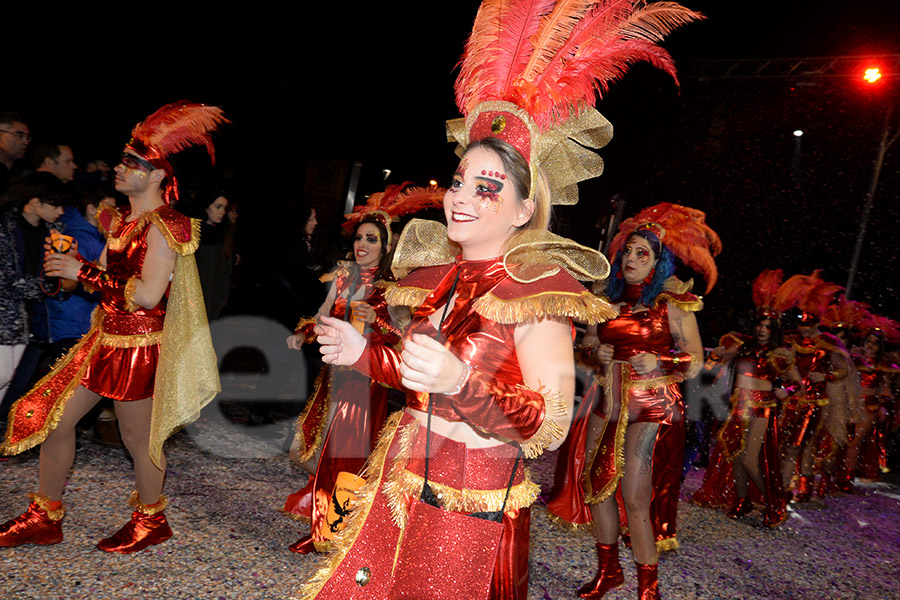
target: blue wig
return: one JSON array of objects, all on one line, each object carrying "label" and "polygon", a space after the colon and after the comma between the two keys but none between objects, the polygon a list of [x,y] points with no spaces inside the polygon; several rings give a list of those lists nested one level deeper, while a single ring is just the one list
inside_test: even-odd
[{"label": "blue wig", "polygon": [[[642,237],[648,241],[658,258],[653,277],[650,282],[643,290],[639,301],[643,306],[652,307],[658,295],[663,289],[665,281],[674,274],[676,269],[675,256],[666,246],[662,244],[653,232],[649,230],[638,230],[631,235]],[[626,250],[623,246],[617,253],[612,263],[605,291],[608,300],[612,303],[617,303],[623,298],[626,283],[621,273],[622,256]]]}]

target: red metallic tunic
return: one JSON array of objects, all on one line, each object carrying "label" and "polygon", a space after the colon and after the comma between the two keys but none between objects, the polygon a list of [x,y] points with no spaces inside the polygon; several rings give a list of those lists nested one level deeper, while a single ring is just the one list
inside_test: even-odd
[{"label": "red metallic tunic", "polygon": [[[784,443],[798,447],[803,446],[819,434],[822,418],[822,408],[828,404],[827,383],[828,378],[833,377],[834,369],[830,359],[831,353],[840,349],[840,342],[830,334],[822,333],[812,338],[805,338],[799,334],[788,336],[786,341],[794,352],[796,366],[806,389],[805,393],[795,394],[786,400],[779,424],[780,431],[784,434],[782,439]],[[811,381],[811,373],[821,373],[827,379],[820,382]]]},{"label": "red metallic tunic", "polygon": [[[325,365],[316,382],[314,390],[296,424],[296,435],[300,441],[301,461],[309,460],[321,446],[322,450],[316,471],[306,487],[288,496],[282,511],[304,520],[310,520],[312,534],[304,541],[320,550],[326,550],[329,546],[320,529],[325,518],[338,472],[359,473],[372,450],[387,413],[388,389],[350,368]],[[390,320],[384,295],[384,282],[375,280],[375,269],[363,270],[355,277],[356,268],[341,267],[334,276],[335,299],[330,311],[330,316],[341,319],[349,319],[348,305],[350,296],[368,303],[376,313],[376,333],[389,343],[396,343],[400,337],[390,326]],[[332,404],[335,408],[331,424],[327,423],[329,409]],[[362,289],[362,297],[357,293]]]},{"label": "red metallic tunic", "polygon": [[[659,422],[653,457],[651,516],[658,550],[677,549],[676,528],[677,505],[685,440],[684,405],[678,383],[684,378],[681,374],[667,374],[658,369],[641,376],[631,369],[627,359],[642,352],[671,357],[678,350],[669,329],[668,308],[670,302],[687,311],[699,311],[703,304],[691,293],[663,291],[650,309],[635,312],[631,310],[640,296],[642,286],[626,286],[625,305],[620,308],[620,316],[598,326],[600,343],[614,345],[614,362],[610,365],[606,388],[598,378],[586,393],[558,461],[555,486],[547,509],[557,518],[576,526],[588,524],[592,519],[588,504],[594,504],[616,493],[624,467],[624,444],[627,425],[632,422]],[[586,449],[588,410],[609,421],[593,449]],[[624,532],[627,527],[623,504],[620,500],[620,514]],[[619,418],[624,406],[626,418]],[[605,391],[612,395],[607,401]]]},{"label": "red metallic tunic", "polygon": [[[876,420],[869,432],[860,443],[859,455],[856,475],[863,479],[874,480],[880,479],[881,473],[887,471],[887,452],[886,439],[897,418],[895,402],[890,402],[889,378],[900,371],[897,366],[886,362],[877,363],[860,353],[853,353],[852,358],[860,376],[860,386],[865,392],[861,399],[866,411],[876,415]],[[888,413],[883,421],[877,421],[877,415],[884,408]]]},{"label": "red metallic tunic", "polygon": [[[767,419],[765,435],[760,451],[759,460],[764,489],[758,491],[751,481],[750,497],[754,502],[766,504],[766,523],[772,526],[782,523],[786,517],[786,500],[784,495],[780,471],[777,423],[778,401],[773,390],[767,391],[735,387],[729,417],[719,430],[717,442],[710,456],[710,461],[701,486],[693,496],[692,501],[703,506],[730,508],[737,502],[732,463],[744,450],[749,420],[755,418]],[[793,358],[786,348],[774,350],[756,345],[751,337],[726,334],[719,344],[727,347],[736,341],[740,346],[735,362],[735,374],[773,383],[793,365]]]},{"label": "red metallic tunic", "polygon": [[[564,272],[525,285],[511,279],[499,260],[459,261],[453,264],[417,269],[389,293],[389,302],[420,304],[407,333],[437,334],[428,317],[445,304],[458,273],[457,298],[443,322],[442,335],[450,350],[473,368],[470,377],[457,396],[434,396],[434,414],[450,421],[465,421],[475,428],[520,442],[526,456],[535,456],[551,439],[552,421],[545,419],[548,410],[554,410],[552,395],[544,395],[525,386],[516,355],[514,333],[519,321],[510,306],[519,302],[538,307],[548,299],[561,303],[591,303],[595,298]],[[425,428],[407,414],[401,418],[394,416],[370,462],[368,480],[377,479],[378,488],[371,491],[372,503],[366,503],[348,528],[354,530],[331,567],[306,588],[307,597],[330,598],[362,597],[384,598],[401,530],[393,524],[404,521],[408,504],[417,500],[422,488]],[[432,433],[432,453],[428,478],[445,509],[465,513],[500,510],[516,456],[515,446],[504,444],[479,450]],[[491,585],[491,598],[526,600],[527,589],[530,506],[540,489],[527,478],[521,463],[515,471],[510,496],[503,519],[504,531]],[[387,346],[372,342],[356,367],[391,386],[400,387],[399,352]],[[429,395],[409,391],[407,397],[408,406],[425,411]],[[371,569],[371,582],[361,589],[353,580],[362,565]],[[447,577],[465,577],[467,573],[450,573],[446,565],[423,565],[423,569],[445,572]],[[546,317],[575,313],[567,305],[563,313],[546,311]],[[507,319],[491,318],[495,310],[506,313]]]},{"label": "red metallic tunic", "polygon": [[[89,364],[82,380],[82,386],[103,396],[122,401],[144,399],[152,396],[159,352],[159,332],[163,330],[166,302],[165,294],[154,308],[129,310],[126,299],[120,295],[103,293],[100,305],[102,316],[100,345]],[[140,278],[147,250],[147,237],[152,222],[146,216],[127,222],[128,212],[122,218],[114,222],[108,236],[106,273],[123,279]],[[180,215],[166,205],[157,210],[169,218],[177,219]]]}]

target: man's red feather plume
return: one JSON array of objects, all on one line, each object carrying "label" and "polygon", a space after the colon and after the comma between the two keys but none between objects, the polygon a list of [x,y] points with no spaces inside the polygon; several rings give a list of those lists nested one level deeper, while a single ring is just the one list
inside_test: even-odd
[{"label": "man's red feather plume", "polygon": [[199,145],[205,146],[209,154],[211,162],[215,163],[215,151],[210,134],[221,124],[230,123],[224,116],[221,108],[182,100],[162,107],[133,128],[132,137],[139,140],[158,153],[160,158],[165,158],[192,146]]},{"label": "man's red feather plume", "polygon": [[678,27],[705,17],[674,2],[660,2],[649,4],[641,0],[485,0],[479,10],[461,62],[462,66],[455,85],[457,106],[466,115],[482,102],[500,100],[511,102],[527,110],[542,131],[555,126],[578,114],[583,106],[594,106],[597,95],[605,93],[610,83],[622,77],[633,63],[646,61],[677,79],[671,55],[657,44]]},{"label": "man's red feather plume", "polygon": [[780,269],[773,269],[769,270],[765,270],[756,277],[752,283],[752,295],[754,304],[759,312],[774,311],[780,317],[788,307],[782,307],[776,301],[776,295],[783,281],[783,271]]},{"label": "man's red feather plume", "polygon": [[661,241],[668,248],[687,266],[702,276],[707,283],[706,294],[714,287],[718,276],[714,258],[722,249],[721,239],[705,222],[705,212],[681,205],[669,203],[661,203],[645,209],[633,217],[622,222],[617,233],[609,247],[608,256],[612,259],[625,244],[630,236],[640,227],[652,222],[663,228],[664,232]]}]

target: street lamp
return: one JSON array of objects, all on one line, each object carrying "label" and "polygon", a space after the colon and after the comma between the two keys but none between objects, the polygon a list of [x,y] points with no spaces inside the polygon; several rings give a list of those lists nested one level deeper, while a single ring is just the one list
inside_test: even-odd
[{"label": "street lamp", "polygon": [[[859,230],[849,270],[847,283],[845,287],[845,299],[850,300],[855,276],[857,271],[865,233],[880,178],[880,174],[887,151],[900,135],[900,128],[891,135],[891,131],[893,111],[893,99],[889,97],[886,104],[884,123],[872,175],[866,197]],[[862,78],[868,86],[874,85],[882,79],[882,73],[879,67],[872,66],[865,69]]]}]

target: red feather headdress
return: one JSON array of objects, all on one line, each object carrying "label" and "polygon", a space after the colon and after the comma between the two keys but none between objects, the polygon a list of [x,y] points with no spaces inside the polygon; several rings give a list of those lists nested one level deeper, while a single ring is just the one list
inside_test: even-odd
[{"label": "red feather headdress", "polygon": [[420,187],[408,187],[412,183],[407,181],[400,184],[387,186],[384,192],[380,192],[370,195],[365,206],[355,207],[354,212],[345,215],[346,220],[343,227],[347,234],[351,234],[359,222],[368,217],[373,217],[379,220],[385,227],[388,235],[387,243],[390,247],[392,234],[390,224],[395,221],[401,216],[430,208],[435,208],[443,205],[443,199],[446,189],[438,186]]},{"label": "red feather headdress", "polygon": [[177,200],[177,185],[172,167],[167,158],[176,153],[193,146],[200,145],[205,146],[213,164],[215,163],[215,151],[212,141],[211,135],[221,124],[230,122],[224,117],[222,108],[183,101],[163,106],[133,128],[131,139],[125,147],[146,160],[158,169],[164,170],[167,176],[166,187],[163,193],[164,201],[171,203],[173,198]]},{"label": "red feather headdress", "polygon": [[801,323],[812,323],[821,319],[835,294],[842,290],[842,286],[825,282],[820,276],[820,270],[816,270],[810,275],[794,275],[783,284],[776,295],[776,301],[787,307],[797,306],[803,313]]},{"label": "red feather headdress", "polygon": [[838,301],[828,306],[821,320],[822,324],[829,328],[858,329],[862,323],[872,316],[868,306],[861,302],[854,301],[841,297]]},{"label": "red feather headdress", "polygon": [[892,319],[876,315],[870,313],[867,317],[859,322],[858,328],[867,335],[875,335],[883,339],[889,343],[895,344],[900,343],[900,323]]},{"label": "red feather headdress", "polygon": [[463,55],[455,89],[457,106],[466,118],[447,121],[448,139],[460,144],[460,152],[470,143],[489,136],[501,138],[515,147],[530,164],[533,195],[539,167],[543,166],[550,180],[554,204],[574,204],[578,202],[577,182],[600,175],[604,164],[594,151],[604,146],[612,136],[612,125],[592,108],[601,94],[635,62],[646,61],[675,77],[675,68],[670,55],[657,44],[675,28],[704,17],[674,2],[647,3],[643,0],[483,0]]},{"label": "red feather headdress", "polygon": [[757,314],[761,317],[766,317],[776,319],[780,319],[784,311],[791,307],[789,306],[783,306],[776,301],[776,295],[783,282],[783,272],[780,268],[771,270],[765,270],[758,275],[752,283],[752,295],[754,304],[757,309]]},{"label": "red feather headdress", "polygon": [[612,260],[635,231],[646,228],[656,234],[661,243],[667,247],[687,266],[703,276],[707,283],[706,294],[712,289],[717,279],[717,269],[713,257],[721,252],[722,246],[719,237],[705,222],[705,213],[699,210],[672,203],[661,203],[645,209],[633,217],[622,222],[609,248],[608,255]]}]

